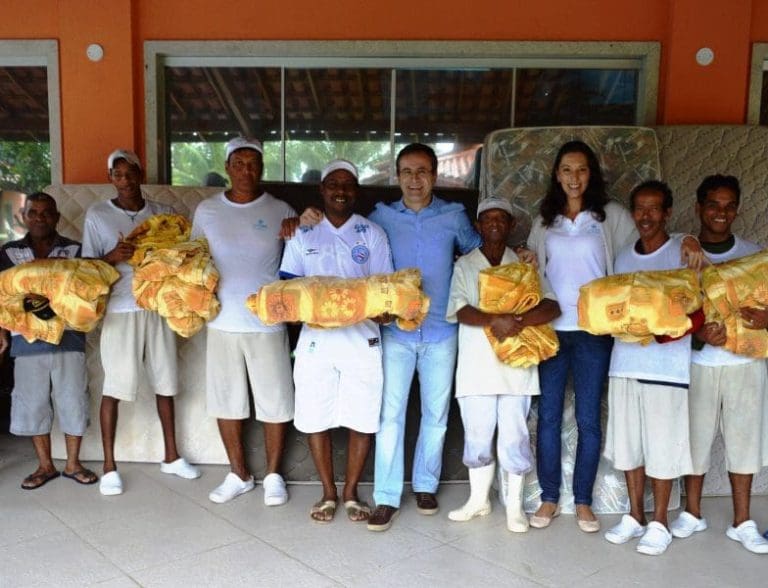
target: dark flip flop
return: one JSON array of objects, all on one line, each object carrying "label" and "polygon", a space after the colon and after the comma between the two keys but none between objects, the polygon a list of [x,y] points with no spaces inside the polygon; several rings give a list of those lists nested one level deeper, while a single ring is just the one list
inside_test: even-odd
[{"label": "dark flip flop", "polygon": [[86,468],[83,468],[72,473],[62,472],[62,476],[83,485],[91,485],[96,483],[99,479],[97,475],[92,471]]},{"label": "dark flip flop", "polygon": [[57,478],[61,475],[61,472],[57,471],[49,473],[37,473],[31,474],[25,478],[20,487],[25,490],[32,490],[40,488],[50,481]]}]

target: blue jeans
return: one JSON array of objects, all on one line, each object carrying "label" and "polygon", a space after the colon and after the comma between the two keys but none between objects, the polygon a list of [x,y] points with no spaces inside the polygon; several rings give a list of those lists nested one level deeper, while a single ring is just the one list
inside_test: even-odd
[{"label": "blue jeans", "polygon": [[557,355],[541,363],[539,369],[541,394],[539,398],[537,440],[537,474],[542,491],[541,500],[555,503],[559,502],[561,481],[561,433],[565,392],[568,373],[572,371],[575,394],[575,408],[578,436],[573,482],[574,504],[591,505],[593,488],[599,462],[602,433],[601,422],[601,400],[609,365],[613,339],[609,336],[595,336],[583,331],[557,331],[560,347]]},{"label": "blue jeans", "polygon": [[383,337],[384,387],[379,431],[376,436],[375,453],[374,501],[378,505],[387,505],[399,508],[404,484],[404,442],[406,411],[414,370],[418,370],[420,383],[421,417],[413,464],[412,485],[414,492],[437,493],[442,465],[442,458],[455,366],[457,347],[457,334],[435,343],[414,343],[397,340],[385,331]]}]

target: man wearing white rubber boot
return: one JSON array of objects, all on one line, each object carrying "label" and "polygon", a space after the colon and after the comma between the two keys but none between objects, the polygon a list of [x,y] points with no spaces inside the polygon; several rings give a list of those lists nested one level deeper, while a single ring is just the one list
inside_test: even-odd
[{"label": "man wearing white rubber boot", "polygon": [[560,315],[560,309],[547,284],[543,288],[545,297],[537,306],[522,314],[491,314],[479,310],[478,275],[483,269],[519,261],[516,254],[505,245],[515,222],[512,208],[508,201],[496,198],[488,198],[479,203],[476,227],[482,239],[482,245],[459,259],[454,268],[446,317],[449,322],[459,322],[459,343],[456,391],[465,431],[464,463],[469,469],[470,497],[463,506],[450,512],[448,518],[454,521],[463,522],[491,513],[491,505],[488,496],[495,473],[495,463],[492,448],[494,433],[498,427],[497,455],[507,482],[506,510],[508,531],[525,533],[529,526],[523,508],[523,493],[525,474],[533,467],[527,420],[532,396],[539,394],[538,371],[536,367],[514,368],[501,362],[493,350],[483,328],[488,325],[500,340],[517,335],[524,327],[546,323]]}]

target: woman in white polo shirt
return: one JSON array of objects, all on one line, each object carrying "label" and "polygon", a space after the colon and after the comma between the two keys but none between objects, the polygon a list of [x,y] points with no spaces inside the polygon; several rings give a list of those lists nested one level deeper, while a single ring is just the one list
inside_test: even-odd
[{"label": "woman in white polo shirt", "polygon": [[537,473],[542,492],[541,505],[530,521],[532,527],[545,528],[559,512],[558,505],[561,481],[561,429],[566,382],[570,371],[573,376],[578,439],[573,481],[573,488],[578,526],[585,532],[599,531],[599,523],[591,509],[593,488],[600,456],[601,432],[601,398],[608,367],[612,345],[611,336],[594,336],[578,328],[577,302],[580,286],[594,279],[613,273],[614,254],[638,237],[631,215],[620,203],[608,199],[599,163],[592,149],[581,141],[570,141],[561,147],[554,162],[549,189],[541,204],[540,214],[534,221],[528,245],[537,255],[542,275],[549,281],[560,304],[562,315],[553,322],[560,342],[559,354],[539,365],[541,391],[537,435]]}]

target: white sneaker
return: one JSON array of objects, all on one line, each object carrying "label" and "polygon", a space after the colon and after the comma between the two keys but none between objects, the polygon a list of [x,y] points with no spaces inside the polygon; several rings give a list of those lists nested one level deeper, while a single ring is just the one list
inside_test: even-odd
[{"label": "white sneaker", "polygon": [[252,475],[247,480],[243,480],[233,472],[229,472],[222,483],[209,494],[209,498],[212,502],[220,504],[225,503],[241,495],[254,489],[255,485]]},{"label": "white sneaker", "polygon": [[100,479],[99,487],[101,495],[110,496],[119,495],[123,493],[123,484],[120,476],[117,471],[112,471],[102,475]]},{"label": "white sneaker", "polygon": [[285,504],[288,500],[288,494],[286,485],[282,476],[277,473],[270,473],[263,479],[264,493],[264,504],[267,506],[279,506]]},{"label": "white sneaker", "polygon": [[706,530],[708,526],[705,518],[698,518],[686,511],[682,511],[678,517],[674,520],[670,526],[671,533],[674,537],[681,538],[687,538],[696,532],[700,532]]},{"label": "white sneaker", "polygon": [[642,537],[647,528],[642,525],[631,515],[626,514],[621,517],[620,522],[607,531],[604,536],[606,540],[614,544],[623,544],[635,538]]},{"label": "white sneaker", "polygon": [[727,529],[726,534],[729,538],[739,542],[750,552],[758,554],[764,554],[768,553],[768,540],[761,536],[757,528],[756,523],[752,520],[748,520],[735,527],[732,526]]},{"label": "white sneaker", "polygon": [[160,466],[161,472],[178,476],[185,479],[195,479],[201,477],[201,470],[187,462],[185,458],[180,457],[171,463],[161,462]]},{"label": "white sneaker", "polygon": [[636,551],[642,554],[651,555],[660,555],[664,553],[672,540],[672,536],[665,526],[658,522],[653,521],[648,524],[645,533],[638,543]]}]

